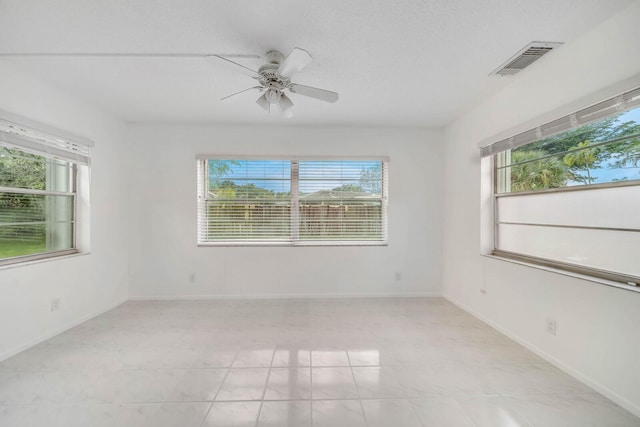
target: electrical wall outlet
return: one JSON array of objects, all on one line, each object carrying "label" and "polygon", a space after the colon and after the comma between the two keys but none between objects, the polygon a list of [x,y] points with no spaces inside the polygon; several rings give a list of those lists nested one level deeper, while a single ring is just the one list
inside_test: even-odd
[{"label": "electrical wall outlet", "polygon": [[395,277],[395,281],[401,281],[401,272],[395,272],[394,277]]},{"label": "electrical wall outlet", "polygon": [[54,312],[59,310],[60,308],[61,303],[60,298],[55,298],[51,300],[50,305],[50,312]]},{"label": "electrical wall outlet", "polygon": [[551,319],[549,318],[547,319],[546,320],[546,331],[551,334],[555,336],[557,332],[557,323],[555,319]]},{"label": "electrical wall outlet", "polygon": [[189,277],[189,282],[191,283],[195,283],[196,281],[196,275],[195,273],[191,273]]}]

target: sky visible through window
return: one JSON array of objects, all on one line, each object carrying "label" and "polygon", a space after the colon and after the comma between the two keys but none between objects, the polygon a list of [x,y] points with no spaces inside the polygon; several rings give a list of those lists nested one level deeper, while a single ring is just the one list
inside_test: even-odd
[{"label": "sky visible through window", "polygon": [[504,171],[499,174],[499,192],[513,192],[534,191],[567,187],[620,182],[631,182],[636,185],[640,178],[640,107],[636,107],[628,111],[611,115],[517,147],[497,156],[497,170]]},{"label": "sky visible through window", "polygon": [[[612,159],[611,161],[602,163],[594,172],[597,177],[594,183],[601,183],[622,180],[636,180],[640,179],[640,168],[632,166],[622,167],[617,168],[612,165],[613,161]],[[618,123],[631,122],[640,123],[640,108],[636,108],[621,114],[618,118]],[[580,185],[576,181],[573,185]]]},{"label": "sky visible through window", "polygon": [[[373,170],[380,167],[381,161],[341,160],[315,160],[311,161],[299,161],[299,191],[304,194],[324,190],[331,190],[346,184],[357,186],[361,183],[363,171]],[[227,180],[237,185],[253,184],[258,187],[278,193],[290,193],[291,161],[271,160],[228,160],[229,169],[223,176],[215,177],[210,175],[210,179],[220,182]]]}]

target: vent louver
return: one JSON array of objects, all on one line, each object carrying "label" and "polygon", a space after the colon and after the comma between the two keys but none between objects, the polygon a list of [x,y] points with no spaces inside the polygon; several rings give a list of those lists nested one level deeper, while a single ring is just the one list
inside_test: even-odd
[{"label": "vent louver", "polygon": [[560,42],[532,42],[526,46],[490,74],[491,75],[510,76],[516,74],[533,63],[552,50],[562,45]]}]

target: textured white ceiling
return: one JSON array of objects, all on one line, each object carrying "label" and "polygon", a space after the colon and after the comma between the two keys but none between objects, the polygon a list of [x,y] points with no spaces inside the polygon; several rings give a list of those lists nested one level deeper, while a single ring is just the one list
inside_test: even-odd
[{"label": "textured white ceiling", "polygon": [[[440,126],[448,123],[483,97],[511,82],[511,78],[491,77],[487,74],[532,40],[569,42],[621,9],[631,0],[361,0],[314,1],[113,0],[0,0],[0,52],[134,52],[263,54],[271,48],[287,53],[296,45],[310,51],[315,62],[294,77],[293,82],[338,91],[341,98],[335,105],[293,95],[296,116],[290,120],[269,116],[254,103],[255,93],[221,104],[220,97],[254,85],[254,81],[222,63],[201,59],[55,58],[0,59],[9,62],[128,121],[238,123],[283,123],[406,126]],[[242,61],[257,69],[260,61]]]}]

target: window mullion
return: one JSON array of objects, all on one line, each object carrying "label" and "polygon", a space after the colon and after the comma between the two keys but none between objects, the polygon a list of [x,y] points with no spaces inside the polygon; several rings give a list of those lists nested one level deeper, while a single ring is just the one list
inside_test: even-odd
[{"label": "window mullion", "polygon": [[208,228],[209,222],[209,213],[207,207],[207,192],[209,188],[209,183],[208,162],[205,160],[198,160],[197,163],[198,186],[197,190],[198,196],[198,215],[197,220],[199,225],[198,230],[199,235],[197,237],[199,242],[207,239],[209,234]]},{"label": "window mullion", "polygon": [[384,160],[381,164],[381,202],[382,240],[384,241],[388,241],[388,162]]},{"label": "window mullion", "polygon": [[76,226],[78,211],[78,203],[77,192],[78,190],[77,185],[77,181],[78,169],[76,164],[73,164],[70,171],[71,175],[70,179],[71,181],[71,189],[73,194],[72,219],[73,223],[72,234],[72,247],[77,250],[77,231]]},{"label": "window mullion", "polygon": [[291,163],[291,197],[290,222],[291,238],[292,242],[297,242],[299,238],[300,219],[299,216],[299,161],[293,160]]}]

